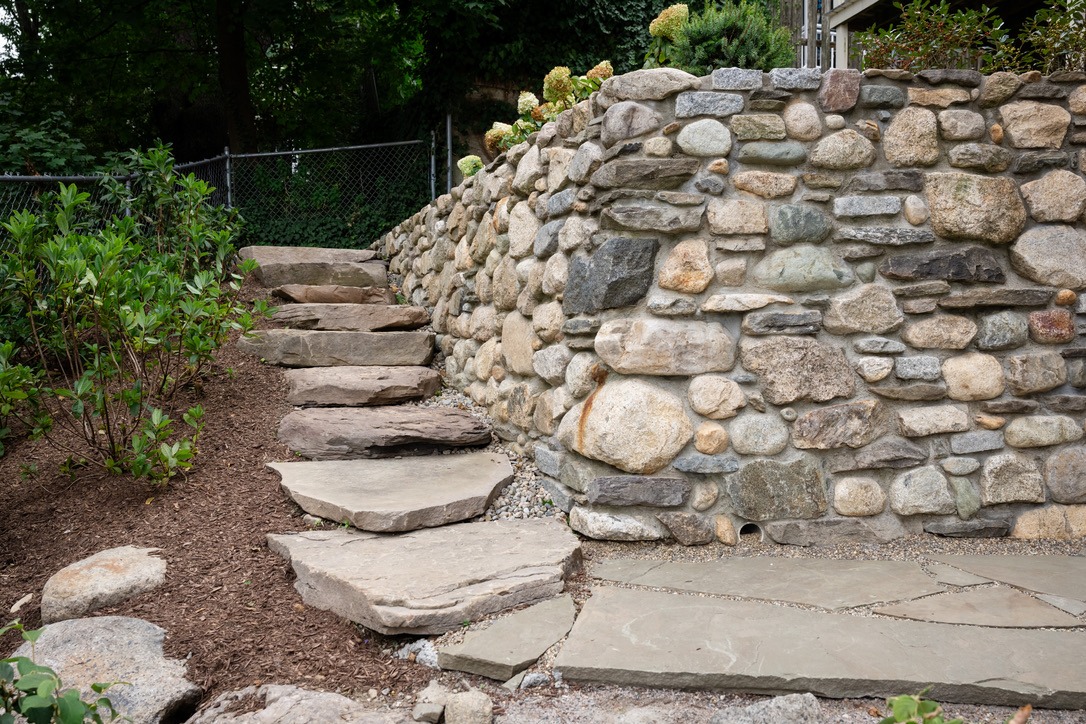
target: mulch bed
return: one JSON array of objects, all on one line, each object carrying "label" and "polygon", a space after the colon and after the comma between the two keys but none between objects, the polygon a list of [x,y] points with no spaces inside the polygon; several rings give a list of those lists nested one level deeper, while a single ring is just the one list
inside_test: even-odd
[{"label": "mulch bed", "polygon": [[[330,613],[303,606],[288,564],[266,547],[266,533],[303,530],[302,512],[280,492],[278,475],[264,467],[266,462],[292,459],[290,452],[274,437],[279,421],[288,411],[283,372],[237,351],[232,342],[220,351],[215,369],[199,390],[187,389],[177,406],[203,405],[206,421],[195,469],[164,487],[103,474],[89,467],[78,471],[72,480],[58,469],[67,455],[40,441],[12,441],[0,469],[0,624],[18,616],[29,627],[40,626],[40,593],[47,578],[61,568],[104,549],[125,545],[159,548],[168,565],[165,586],[94,614],[136,616],[166,629],[166,656],[188,660],[188,678],[205,689],[205,701],[227,691],[261,683],[290,683],[351,695],[376,690],[412,691],[426,684],[433,671],[388,655],[387,650],[404,642],[357,627]],[[12,633],[0,641],[0,655],[7,655],[20,641]],[[35,598],[14,615],[8,609],[28,593]],[[31,464],[38,468],[32,476],[22,475]]]}]

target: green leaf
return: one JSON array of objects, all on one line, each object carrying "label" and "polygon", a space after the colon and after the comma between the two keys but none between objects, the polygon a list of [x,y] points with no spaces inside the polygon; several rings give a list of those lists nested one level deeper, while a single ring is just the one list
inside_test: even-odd
[{"label": "green leaf", "polygon": [[68,689],[61,693],[57,698],[57,719],[60,724],[82,724],[85,715],[87,711],[87,707],[80,699],[79,692],[74,689]]}]

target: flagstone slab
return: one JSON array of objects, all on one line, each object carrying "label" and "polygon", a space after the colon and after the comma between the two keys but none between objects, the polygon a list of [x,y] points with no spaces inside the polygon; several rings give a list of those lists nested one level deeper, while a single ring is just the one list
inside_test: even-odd
[{"label": "flagstone slab", "polygon": [[387,457],[399,455],[426,455],[444,450],[483,446],[491,442],[491,429],[485,421],[459,409],[392,406],[364,408],[305,408],[288,413],[280,422],[277,438],[304,458],[315,460],[338,460]]},{"label": "flagstone slab", "polygon": [[733,558],[699,562],[667,562],[621,559],[605,561],[591,570],[591,575],[596,578],[635,585],[770,601],[790,602],[834,610],[920,597],[944,591],[916,563],[899,561],[863,561],[759,557],[755,558]]},{"label": "flagstone slab", "polygon": [[249,246],[239,250],[239,256],[243,259],[253,259],[259,264],[254,276],[265,287],[276,287],[289,284],[324,285],[337,285],[363,287],[370,286],[387,287],[387,272],[384,262],[375,261],[376,253],[370,250],[334,249],[314,247],[265,246]]},{"label": "flagstone slab", "polygon": [[941,623],[1013,628],[1055,628],[1083,626],[1083,621],[1029,595],[1008,587],[986,587],[966,591],[940,594],[918,600],[899,603],[875,608],[876,613],[901,618]]},{"label": "flagstone slab", "polygon": [[440,388],[442,379],[440,373],[428,367],[416,366],[337,366],[293,369],[284,372],[288,382],[287,403],[297,406],[372,406],[396,404],[401,402],[424,399],[432,395]]},{"label": "flagstone slab", "polygon": [[496,621],[486,629],[468,633],[461,643],[438,648],[438,664],[442,669],[468,672],[505,682],[535,663],[544,652],[564,637],[574,623],[576,611],[572,598],[568,594],[535,605]]},{"label": "flagstone slab", "polygon": [[306,512],[338,523],[345,522],[361,530],[377,532],[402,532],[459,522],[481,515],[513,477],[513,469],[506,455],[490,453],[468,453],[456,455],[440,455],[421,458],[272,463],[267,466],[280,474],[284,491]]},{"label": "flagstone slab", "polygon": [[1038,594],[1036,597],[1074,616],[1081,616],[1086,614],[1086,603],[1063,597],[1046,594]]},{"label": "flagstone slab", "polygon": [[336,285],[321,285],[287,284],[272,289],[272,295],[295,303],[338,303],[361,304],[379,304],[390,305],[396,302],[394,291],[387,287],[360,287]]},{"label": "flagstone slab", "polygon": [[422,307],[401,305],[357,304],[330,304],[304,303],[280,306],[272,316],[272,320],[292,329],[312,329],[332,331],[364,331],[409,330],[420,328],[430,323],[429,313]]},{"label": "flagstone slab", "polygon": [[334,530],[268,536],[269,548],[290,561],[297,576],[296,587],[306,604],[326,610],[384,634],[439,634],[486,615],[551,598],[562,593],[565,579],[580,567],[580,541],[568,527],[556,521],[536,519],[465,523],[393,535]]},{"label": "flagstone slab", "polygon": [[268,363],[289,367],[364,366],[415,366],[428,364],[433,355],[435,336],[431,331],[395,331],[375,332],[268,329],[254,332],[239,339],[238,346],[242,351],[258,356]]},{"label": "flagstone slab", "polygon": [[987,584],[993,582],[989,579],[980,577],[944,564],[935,563],[925,565],[924,568],[930,573],[935,576],[935,580],[940,584],[963,587]]},{"label": "flagstone slab", "polygon": [[763,693],[809,692],[826,697],[887,697],[932,687],[927,696],[938,701],[1013,706],[1028,703],[1049,708],[1086,709],[1086,669],[1078,665],[1086,654],[1086,633],[1062,631],[995,629],[816,612],[755,602],[731,601],[671,593],[615,588],[597,589],[583,607],[554,664],[566,681],[675,688],[709,689]]},{"label": "flagstone slab", "polygon": [[990,556],[975,555],[932,555],[931,558],[980,576],[1035,592],[1055,595],[1086,602],[1086,557],[1076,556],[1043,555],[1029,556],[997,555]]}]

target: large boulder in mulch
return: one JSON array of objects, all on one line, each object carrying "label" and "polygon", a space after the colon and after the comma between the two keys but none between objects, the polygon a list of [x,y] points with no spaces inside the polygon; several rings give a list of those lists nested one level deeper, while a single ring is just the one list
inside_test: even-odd
[{"label": "large boulder in mulch", "polygon": [[[77,687],[85,697],[90,695],[92,683],[124,682],[112,686],[106,693],[116,710],[136,724],[153,724],[185,721],[196,709],[202,693],[200,688],[185,678],[184,661],[164,658],[163,649],[165,630],[141,619],[125,617],[107,616],[69,620],[48,624],[32,650],[34,661],[53,669],[66,687]],[[16,656],[31,657],[31,648],[29,642],[15,651]]]},{"label": "large boulder in mulch", "polygon": [[285,372],[288,383],[287,403],[300,407],[317,406],[342,406],[349,407],[391,405],[406,401],[423,399],[433,395],[441,386],[441,374],[431,368],[418,366],[341,366],[294,369]]},{"label": "large boulder in mulch", "polygon": [[264,685],[247,687],[220,695],[205,709],[189,720],[186,724],[284,724],[290,722],[295,724],[334,722],[341,724],[406,724],[412,721],[407,713],[377,712],[366,708],[364,704],[335,693],[309,690],[289,685]]},{"label": "large boulder in mulch", "polygon": [[491,429],[485,421],[459,409],[395,406],[371,408],[312,408],[296,410],[286,415],[280,423],[278,438],[293,451],[310,460],[340,460],[360,458],[390,457],[400,455],[425,455],[448,449],[483,446],[491,442]]},{"label": "large boulder in mulch", "polygon": [[556,596],[563,591],[565,580],[580,564],[580,541],[566,525],[554,520],[528,519],[459,524],[393,535],[327,530],[268,536],[269,548],[290,561],[297,576],[295,587],[307,605],[326,610],[384,634],[438,634],[458,628],[466,621]]},{"label": "large boulder in mulch", "polygon": [[352,304],[307,304],[282,305],[272,316],[272,320],[294,329],[311,329],[341,331],[372,331],[417,329],[430,323],[430,315],[424,308],[404,305]]},{"label": "large boulder in mulch", "polygon": [[396,302],[394,292],[386,287],[362,287],[331,285],[286,284],[272,289],[272,295],[290,302],[303,303],[392,304]]},{"label": "large boulder in mulch", "polygon": [[260,357],[267,363],[291,367],[428,365],[434,351],[435,336],[432,332],[414,331],[359,332],[280,329],[269,329],[256,332],[238,339],[238,347],[243,351]]},{"label": "large boulder in mulch", "polygon": [[257,280],[266,287],[275,287],[287,284],[366,286],[388,287],[385,263],[374,261],[376,253],[370,250],[332,249],[308,247],[251,246],[239,249],[239,256],[243,259],[254,259],[258,265],[255,275]]},{"label": "large boulder in mulch", "polygon": [[123,546],[102,551],[62,569],[48,579],[43,589],[41,607],[42,622],[47,623],[82,617],[100,608],[118,603],[130,597],[154,589],[165,581],[166,561],[151,554],[159,549]]}]

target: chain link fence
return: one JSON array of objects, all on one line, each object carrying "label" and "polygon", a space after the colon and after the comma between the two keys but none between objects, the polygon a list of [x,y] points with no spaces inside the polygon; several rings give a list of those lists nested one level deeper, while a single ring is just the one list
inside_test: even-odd
[{"label": "chain link fence", "polygon": [[[424,206],[435,196],[434,158],[431,146],[418,140],[397,143],[257,154],[226,154],[210,159],[174,166],[178,173],[195,175],[215,188],[211,202],[238,209],[246,222],[243,244],[307,245],[347,248],[364,248]],[[0,219],[5,220],[16,210],[27,209],[40,214],[43,199],[61,183],[77,185],[81,191],[87,192],[105,215],[110,214],[101,175],[81,176],[22,176],[0,175]],[[113,176],[122,183],[131,177]]]}]

